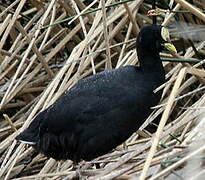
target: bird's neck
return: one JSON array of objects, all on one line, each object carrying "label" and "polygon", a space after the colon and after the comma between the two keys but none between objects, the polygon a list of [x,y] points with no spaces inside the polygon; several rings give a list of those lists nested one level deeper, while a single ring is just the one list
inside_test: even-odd
[{"label": "bird's neck", "polygon": [[164,72],[164,70],[161,59],[160,58],[159,53],[155,53],[141,52],[142,53],[138,53],[138,59],[140,63],[140,66],[143,71],[150,72]]}]

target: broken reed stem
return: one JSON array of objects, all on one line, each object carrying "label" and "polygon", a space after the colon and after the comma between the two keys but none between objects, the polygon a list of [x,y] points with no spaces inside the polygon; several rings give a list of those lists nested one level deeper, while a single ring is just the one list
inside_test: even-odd
[{"label": "broken reed stem", "polygon": [[[54,76],[54,73],[52,71],[49,67],[42,54],[38,49],[35,43],[33,43],[32,49],[37,56],[40,61],[44,67],[46,71],[50,77],[51,78],[55,77]],[[18,21],[15,22],[16,26],[20,32],[21,32],[24,37],[26,37],[28,42],[29,42],[33,41],[31,39],[24,29]]]},{"label": "broken reed stem", "polygon": [[3,115],[5,119],[14,131],[18,131],[17,130],[10,118],[9,118],[7,114],[3,114]]}]

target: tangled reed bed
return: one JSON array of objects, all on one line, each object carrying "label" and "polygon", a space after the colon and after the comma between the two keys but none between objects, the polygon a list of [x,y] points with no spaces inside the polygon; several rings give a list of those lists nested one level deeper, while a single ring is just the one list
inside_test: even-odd
[{"label": "tangled reed bed", "polygon": [[[147,17],[147,11],[151,9],[150,1],[134,0],[109,1],[69,0],[32,1],[20,0],[11,2],[5,1],[0,2],[0,17],[1,21],[0,28],[0,110],[2,115],[0,119],[0,179],[73,179],[79,177],[79,173],[73,169],[72,161],[59,162],[34,153],[32,148],[14,141],[15,136],[28,125],[36,114],[56,101],[64,92],[75,84],[80,79],[108,68],[115,68],[130,64],[134,65],[138,63],[135,48],[135,39],[141,27],[152,23],[152,17]],[[204,138],[203,131],[205,120],[203,116],[205,100],[204,92],[205,72],[203,66],[205,53],[204,49],[205,45],[203,31],[204,17],[203,10],[204,6],[203,1],[195,0],[192,5],[183,0],[178,0],[163,4],[164,1],[159,1],[158,7],[170,7],[173,11],[162,12],[157,18],[157,23],[169,27],[172,40],[177,47],[180,56],[172,57],[165,53],[161,54],[165,66],[167,82],[163,85],[164,91],[160,106],[155,107],[153,112],[136,134],[127,140],[125,149],[121,146],[109,153],[90,162],[81,162],[80,173],[80,178],[95,179],[143,179],[147,177],[153,180],[162,177],[166,179],[189,178],[194,179],[204,176],[203,163],[203,154],[205,147],[203,143]],[[100,163],[100,169],[95,167],[94,163]],[[156,128],[146,128],[154,123]],[[157,116],[161,123],[153,121]],[[182,63],[171,61],[184,61]]]}]

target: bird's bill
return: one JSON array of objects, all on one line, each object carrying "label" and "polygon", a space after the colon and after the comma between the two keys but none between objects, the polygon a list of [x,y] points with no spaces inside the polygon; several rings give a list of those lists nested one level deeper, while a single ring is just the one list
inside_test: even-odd
[{"label": "bird's bill", "polygon": [[162,44],[166,50],[167,50],[172,54],[176,54],[177,52],[177,51],[175,47],[172,43],[166,43]]}]

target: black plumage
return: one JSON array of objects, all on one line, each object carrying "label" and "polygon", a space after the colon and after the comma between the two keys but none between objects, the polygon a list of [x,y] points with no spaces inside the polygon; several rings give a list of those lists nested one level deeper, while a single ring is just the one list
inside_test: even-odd
[{"label": "black plumage", "polygon": [[162,45],[165,43],[169,44],[166,39],[161,36],[162,26],[152,25],[143,28],[139,34],[136,42],[138,57],[140,63],[140,67],[132,66],[127,66],[112,70],[107,70],[96,74],[81,80],[52,105],[37,115],[28,128],[16,137],[16,139],[29,144],[32,144],[35,149],[49,157],[59,160],[64,159],[70,159],[76,162],[82,160],[91,160],[108,152],[123,142],[133,134],[142,124],[151,112],[150,108],[159,102],[161,95],[161,91],[154,93],[153,90],[165,82],[165,72],[160,58],[159,53],[166,46]]}]

